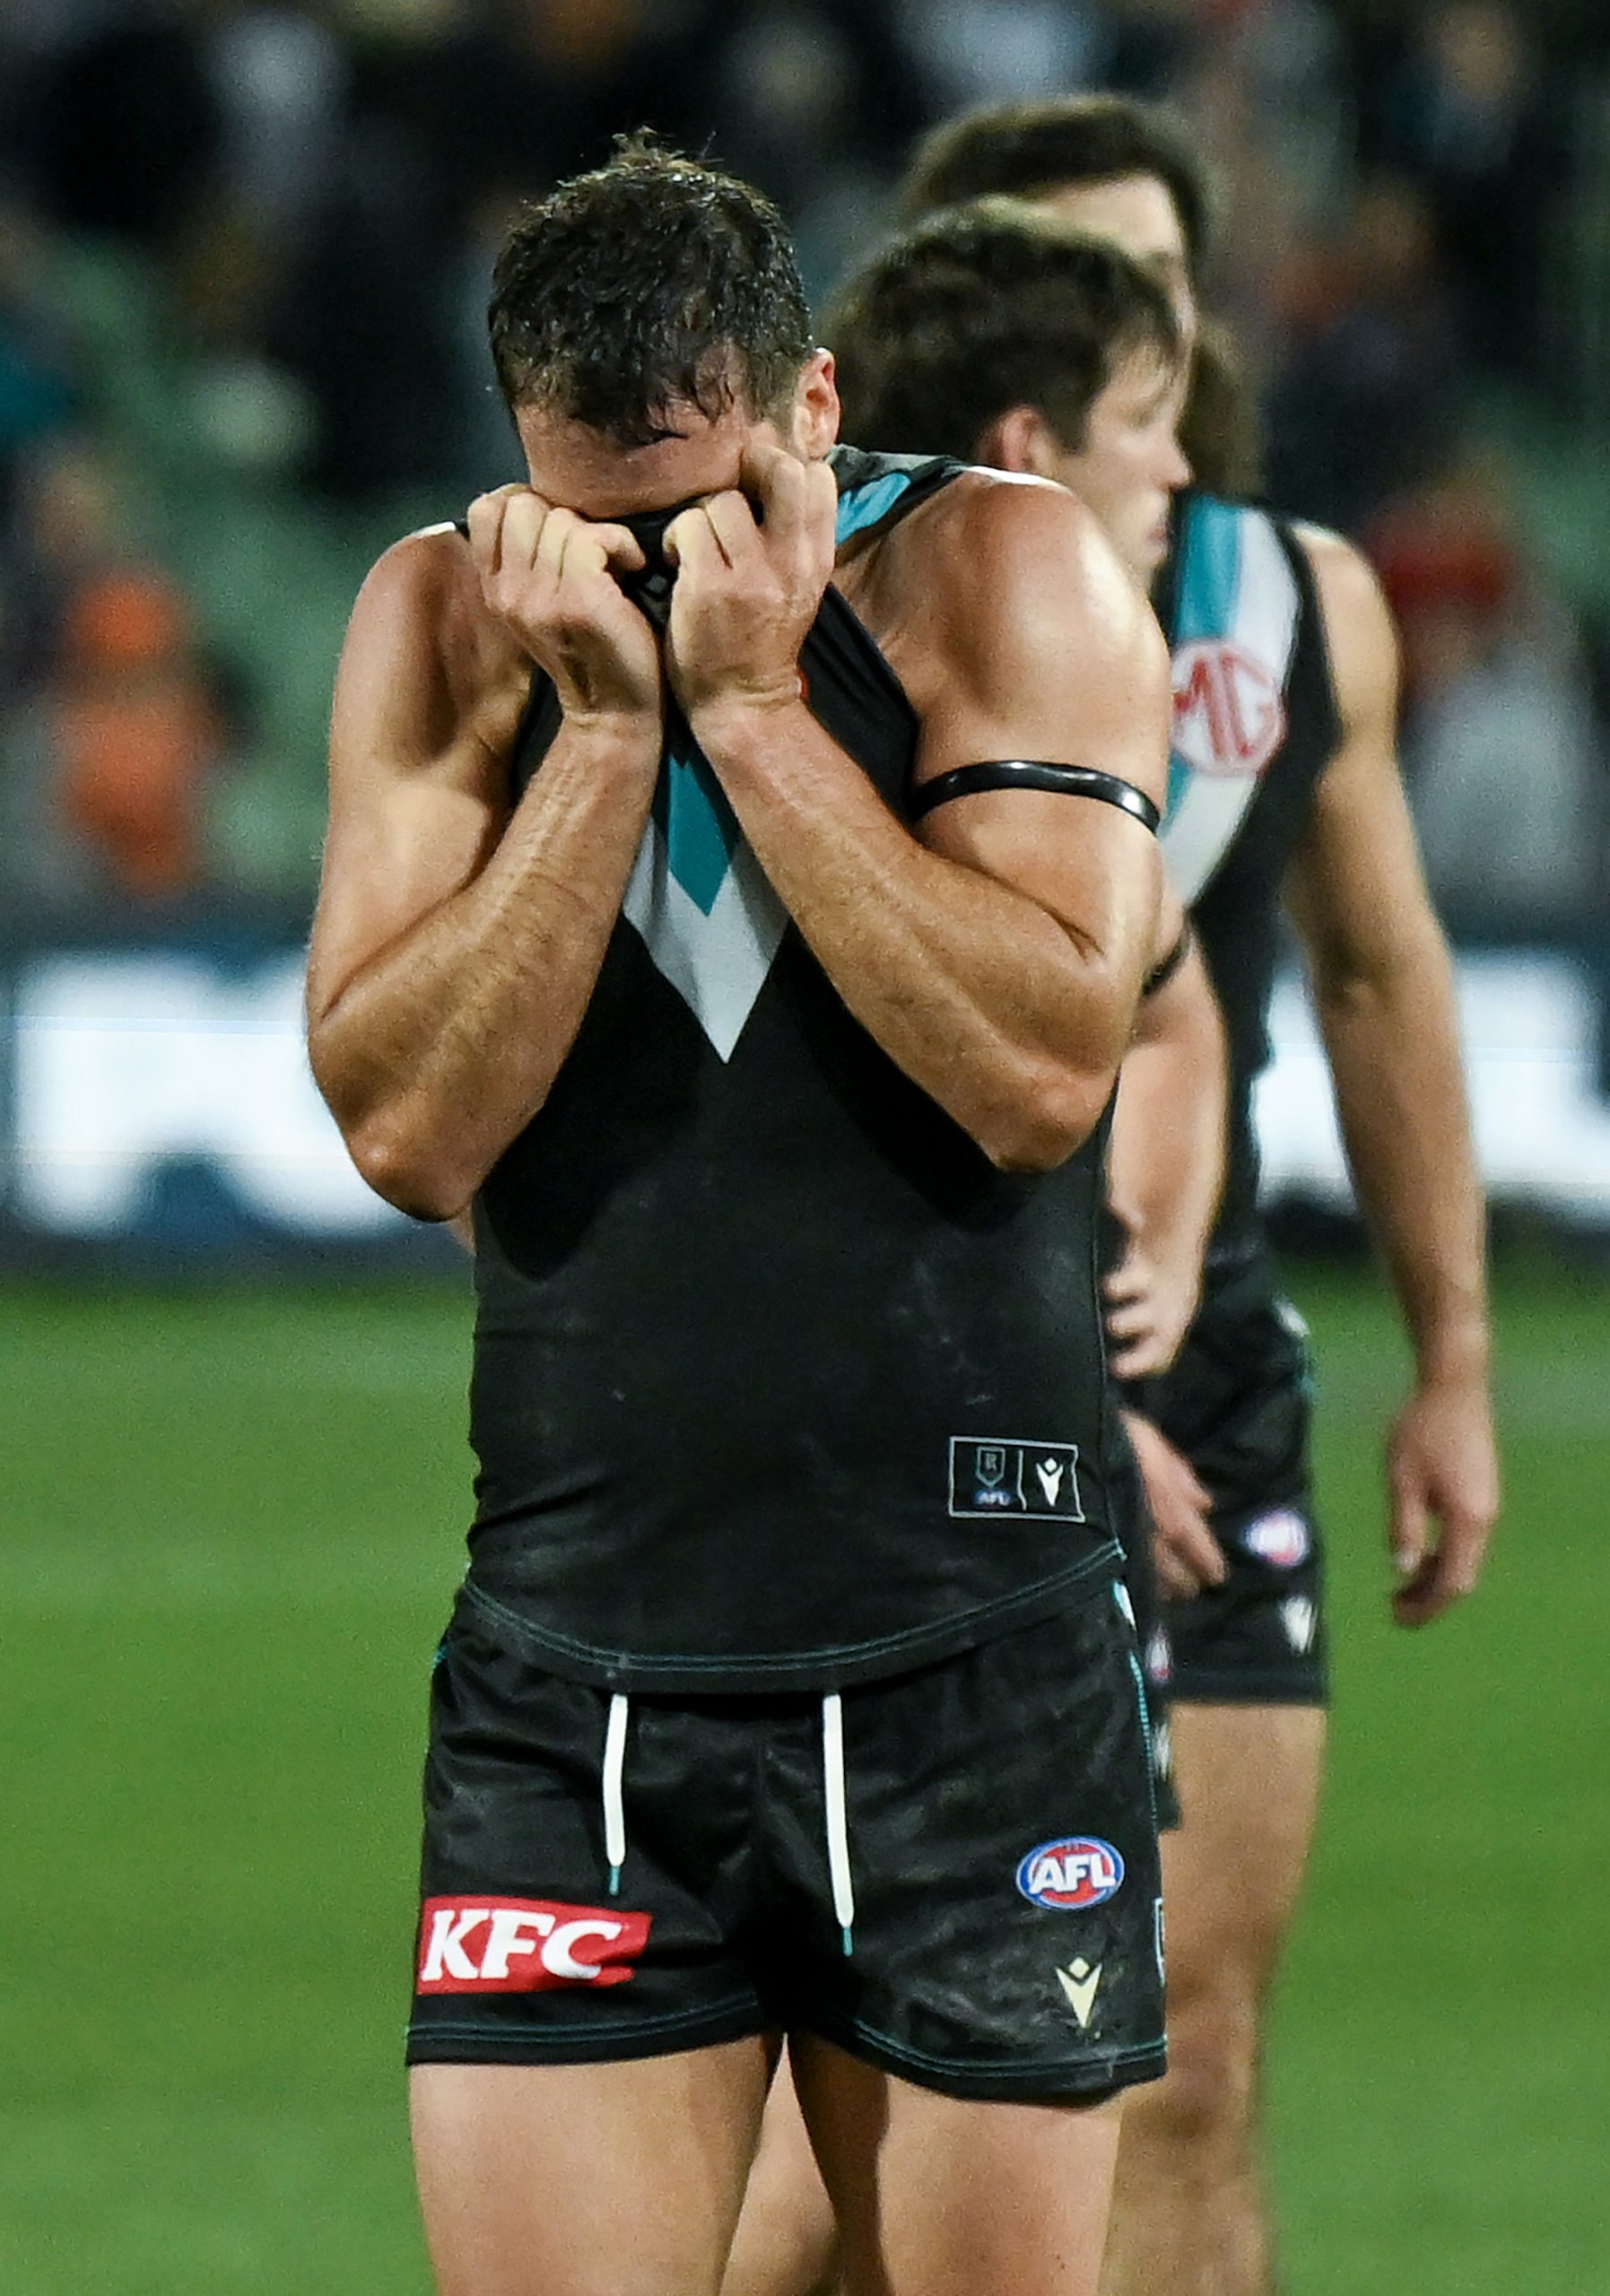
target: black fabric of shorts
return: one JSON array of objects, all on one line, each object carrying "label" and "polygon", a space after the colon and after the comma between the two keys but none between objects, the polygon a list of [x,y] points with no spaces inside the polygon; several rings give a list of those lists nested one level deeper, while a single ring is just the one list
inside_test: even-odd
[{"label": "black fabric of shorts", "polygon": [[1188,1458],[1212,1497],[1211,1522],[1230,1569],[1225,1582],[1182,1603],[1164,1600],[1144,1641],[1148,1678],[1162,1700],[1191,1702],[1325,1705],[1329,1690],[1321,1543],[1313,1509],[1310,1455],[1311,1380],[1306,1329],[1295,1309],[1270,1286],[1261,1265],[1210,1283],[1206,1301],[1171,1373],[1134,1391],[1129,1397]]},{"label": "black fabric of shorts", "polygon": [[1131,1601],[1131,1616],[1148,1674],[1153,1800],[1160,1831],[1176,1830],[1182,1822],[1173,1768],[1171,1741],[1167,1715],[1167,1680],[1153,1674],[1153,1665],[1167,1649],[1166,1636],[1161,1639],[1161,1597],[1152,1555],[1153,1528],[1138,1465],[1127,1435],[1118,1434],[1107,1474],[1116,1519],[1122,1527],[1125,1580]]},{"label": "black fabric of shorts", "polygon": [[411,2062],[550,2063],[632,2059],[773,2031],[811,2031],[892,2074],[961,2098],[1090,2099],[1160,2074],[1164,2066],[1160,1881],[1143,1674],[1123,1589],[1102,1579],[1057,1616],[917,1671],[844,1692],[841,1703],[846,1851],[855,1904],[848,1934],[834,1909],[822,1700],[812,1694],[631,1698],[620,1775],[625,1839],[617,1893],[610,1886],[603,1797],[610,1693],[555,1676],[466,1589],[461,1595],[433,1678]]}]

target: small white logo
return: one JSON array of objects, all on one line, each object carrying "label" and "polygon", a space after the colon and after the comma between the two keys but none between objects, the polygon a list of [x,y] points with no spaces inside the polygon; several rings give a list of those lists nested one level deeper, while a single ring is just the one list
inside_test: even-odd
[{"label": "small white logo", "polygon": [[1298,1596],[1286,1599],[1281,1605],[1281,1613],[1288,1639],[1293,1651],[1305,1654],[1312,1648],[1317,1629],[1317,1613],[1313,1602],[1306,1597]]},{"label": "small white logo", "polygon": [[1010,1515],[1038,1521],[1084,1522],[1077,1477],[1078,1446],[1049,1440],[981,1437],[950,1438],[950,1514],[960,1518],[998,1518]]},{"label": "small white logo", "polygon": [[1311,1538],[1306,1519],[1294,1509],[1284,1509],[1268,1512],[1247,1525],[1240,1535],[1246,1550],[1275,1568],[1292,1570],[1307,1560],[1311,1551]]},{"label": "small white logo", "polygon": [[1082,2029],[1088,2030],[1102,1971],[1101,1964],[1092,1966],[1082,1957],[1074,1961],[1067,1969],[1057,1968],[1056,1972],[1064,1994]]},{"label": "small white logo", "polygon": [[1154,1770],[1160,1779],[1171,1779],[1173,1768],[1171,1729],[1167,1720],[1158,1723],[1153,1734],[1153,1744]]},{"label": "small white logo", "polygon": [[1148,1640],[1145,1659],[1148,1678],[1153,1684],[1166,1684],[1171,1677],[1171,1649],[1166,1631],[1160,1624],[1154,1628]]}]

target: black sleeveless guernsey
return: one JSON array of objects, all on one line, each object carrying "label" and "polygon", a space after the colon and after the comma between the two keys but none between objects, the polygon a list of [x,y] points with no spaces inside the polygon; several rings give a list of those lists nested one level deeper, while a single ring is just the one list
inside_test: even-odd
[{"label": "black sleeveless guernsey", "polygon": [[1264,1250],[1258,1211],[1259,1164],[1253,1116],[1253,1087],[1269,1056],[1267,1013],[1281,941],[1281,891],[1320,777],[1340,738],[1340,723],[1311,564],[1287,522],[1251,505],[1226,502],[1189,491],[1176,498],[1172,551],[1154,596],[1173,658],[1173,754],[1161,841],[1171,872],[1192,919],[1226,1022],[1231,1074],[1227,1178],[1210,1257],[1217,1264],[1253,1258]]},{"label": "black sleeveless guernsey", "polygon": [[[1051,1175],[1004,1175],[853,1019],[772,892],[685,725],[672,718],[652,814],[583,1024],[544,1105],[491,1172],[475,1203],[478,1315],[471,1409],[479,1471],[467,1596],[526,1636],[552,1671],[629,1691],[826,1689],[910,1668],[1051,1613],[1116,1560],[1095,1255],[1106,1126]],[[883,657],[837,589],[830,587],[801,656],[809,709],[898,813],[903,809],[918,726]],[[956,475],[957,465],[835,450],[841,541],[892,525]],[[560,719],[551,686],[539,681],[515,757],[518,787],[537,772]]]}]

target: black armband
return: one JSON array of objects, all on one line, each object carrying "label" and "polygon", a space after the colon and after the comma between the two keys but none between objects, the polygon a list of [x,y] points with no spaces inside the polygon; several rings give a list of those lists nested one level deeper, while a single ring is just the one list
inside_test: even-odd
[{"label": "black armband", "polygon": [[968,796],[1002,789],[1029,789],[1092,799],[1114,805],[1155,833],[1161,823],[1159,809],[1142,789],[1118,778],[1098,770],[1060,763],[1014,760],[981,762],[957,768],[916,787],[909,796],[909,812],[914,821],[944,804]]},{"label": "black armband", "polygon": [[1194,937],[1191,926],[1188,920],[1173,945],[1144,978],[1141,992],[1143,998],[1149,997],[1164,987],[1177,973],[1192,947]]}]

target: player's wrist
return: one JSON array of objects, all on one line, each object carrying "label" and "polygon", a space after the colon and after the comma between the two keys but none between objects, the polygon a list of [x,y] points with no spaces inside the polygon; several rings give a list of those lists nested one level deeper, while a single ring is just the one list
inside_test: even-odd
[{"label": "player's wrist", "polygon": [[1415,1347],[1415,1387],[1420,1392],[1469,1388],[1486,1389],[1491,1375],[1491,1335],[1484,1318],[1478,1318],[1438,1330],[1422,1340]]},{"label": "player's wrist", "polygon": [[737,748],[757,736],[774,735],[779,726],[804,710],[804,681],[796,667],[764,682],[735,682],[714,690],[687,704],[688,722],[703,749],[714,759],[718,752]]},{"label": "player's wrist", "polygon": [[585,747],[602,770],[614,765],[622,770],[657,770],[664,741],[663,714],[658,708],[564,703],[563,709],[565,731],[572,741]]}]

